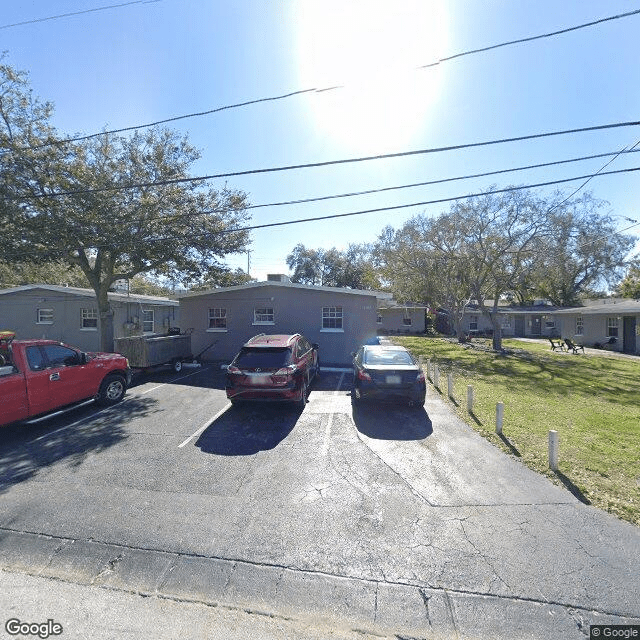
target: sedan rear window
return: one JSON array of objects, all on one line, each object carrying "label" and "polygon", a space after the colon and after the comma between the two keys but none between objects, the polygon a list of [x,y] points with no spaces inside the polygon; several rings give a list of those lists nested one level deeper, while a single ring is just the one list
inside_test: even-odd
[{"label": "sedan rear window", "polygon": [[365,351],[364,364],[371,365],[413,365],[414,363],[409,353],[404,351]]},{"label": "sedan rear window", "polygon": [[234,364],[239,368],[248,368],[277,369],[286,366],[290,363],[291,356],[291,352],[289,348],[271,348],[267,349],[253,348],[243,348],[237,357]]}]

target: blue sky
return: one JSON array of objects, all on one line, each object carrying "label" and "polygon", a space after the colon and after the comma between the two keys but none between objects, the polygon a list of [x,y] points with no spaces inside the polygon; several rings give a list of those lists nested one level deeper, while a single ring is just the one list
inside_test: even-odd
[{"label": "blue sky", "polygon": [[[11,27],[4,25],[119,4],[113,0],[16,1],[4,5],[0,25],[0,50],[7,50],[9,64],[28,71],[35,94],[55,104],[54,124],[64,134],[88,133],[131,126],[304,89],[344,85],[340,90],[310,93],[171,123],[203,152],[193,172],[204,175],[455,145],[640,119],[640,14],[561,35],[459,58],[426,70],[416,68],[460,52],[549,32],[640,9],[640,1],[550,0],[450,0],[445,2],[422,0],[234,0],[166,0],[133,4]],[[246,191],[252,204],[279,202],[428,181],[616,151],[640,141],[640,127],[628,127],[502,145],[228,179],[229,185]],[[260,208],[253,211],[254,225],[446,198],[487,190],[490,185],[530,184],[594,173],[608,160],[603,158],[536,170],[294,206]],[[346,248],[349,243],[374,242],[385,225],[398,226],[417,213],[437,215],[449,207],[441,204],[254,231],[250,274],[263,280],[267,273],[287,273],[285,257],[299,241],[310,247]],[[640,219],[640,172],[598,177],[586,188],[610,203],[606,210],[617,216],[620,230],[632,224],[623,218]],[[640,167],[640,153],[618,157],[606,170]],[[230,266],[247,268],[247,254],[228,258]],[[567,195],[582,182],[572,182],[560,187]],[[552,193],[556,187],[546,187],[539,194]]]}]

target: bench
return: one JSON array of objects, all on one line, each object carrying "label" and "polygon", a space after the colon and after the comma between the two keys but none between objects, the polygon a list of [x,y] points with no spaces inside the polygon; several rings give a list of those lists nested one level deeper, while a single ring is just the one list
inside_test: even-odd
[{"label": "bench", "polygon": [[553,351],[560,350],[560,351],[564,351],[564,347],[562,341],[560,340],[554,340],[553,338],[549,337],[548,339],[551,344],[551,348]]},{"label": "bench", "polygon": [[580,349],[584,354],[584,346],[579,344],[573,343],[569,338],[565,338],[564,341],[567,347],[567,351],[571,351],[575,354],[577,354]]}]

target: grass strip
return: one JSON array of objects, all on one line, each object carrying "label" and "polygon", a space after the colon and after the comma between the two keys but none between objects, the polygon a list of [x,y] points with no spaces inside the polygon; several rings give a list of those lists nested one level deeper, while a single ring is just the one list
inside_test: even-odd
[{"label": "grass strip", "polygon": [[[438,364],[440,372],[440,393],[447,398],[447,373],[453,373],[454,391],[453,407],[463,420],[506,453],[519,457],[524,464],[564,486],[583,502],[594,505],[640,527],[640,359],[616,358],[609,354],[576,354],[553,352],[542,342],[503,340],[504,353],[493,352],[490,341],[475,340],[472,344],[463,345],[445,338],[393,336],[393,341],[403,345],[426,361]],[[560,440],[559,471],[550,471],[548,463],[548,430],[558,430]],[[495,433],[496,407],[497,402],[504,402],[503,437]],[[467,385],[473,386],[475,401],[472,413],[467,412]]]}]

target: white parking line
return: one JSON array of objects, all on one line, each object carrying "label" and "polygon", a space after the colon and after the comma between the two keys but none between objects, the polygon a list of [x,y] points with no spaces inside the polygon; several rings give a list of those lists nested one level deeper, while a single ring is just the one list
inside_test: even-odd
[{"label": "white parking line", "polygon": [[177,448],[181,448],[187,445],[190,441],[198,436],[203,432],[225,412],[231,407],[231,403],[227,403],[223,408],[210,419],[201,427],[193,434],[181,443]]},{"label": "white parking line", "polygon": [[[327,424],[325,430],[325,435],[321,450],[321,457],[325,458],[328,454],[332,425],[335,412],[332,411],[328,416]],[[344,370],[341,374],[336,390],[332,392],[332,395],[336,395],[340,391],[346,372]]]}]

